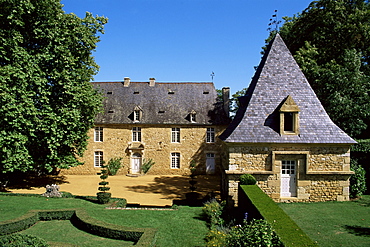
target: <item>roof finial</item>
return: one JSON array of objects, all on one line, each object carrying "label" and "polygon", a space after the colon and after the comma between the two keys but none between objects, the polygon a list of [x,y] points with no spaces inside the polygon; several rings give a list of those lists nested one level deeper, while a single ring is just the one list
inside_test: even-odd
[{"label": "roof finial", "polygon": [[212,73],[210,75],[212,79],[212,83],[213,83],[213,79],[215,75],[215,74],[212,70]]},{"label": "roof finial", "polygon": [[270,18],[270,23],[267,25],[269,26],[267,30],[270,32],[272,31],[277,32],[278,32],[279,26],[279,25],[281,22],[281,20],[278,21],[277,12],[277,10],[274,10],[274,15],[273,13],[271,20]]}]

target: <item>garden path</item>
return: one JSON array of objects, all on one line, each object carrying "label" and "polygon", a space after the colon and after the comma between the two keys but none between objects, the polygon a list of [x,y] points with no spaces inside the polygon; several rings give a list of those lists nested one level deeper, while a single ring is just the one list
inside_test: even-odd
[{"label": "garden path", "polygon": [[[109,176],[107,180],[111,189],[112,197],[125,198],[129,204],[136,204],[152,206],[171,206],[174,200],[181,200],[185,199],[185,194],[190,192],[189,176],[163,175],[147,175],[132,177],[120,175]],[[89,196],[95,196],[98,191],[98,183],[102,180],[96,175],[62,175],[53,178],[60,187],[60,191],[70,192],[74,195]],[[211,191],[219,195],[220,187],[220,177],[215,175],[201,175],[197,177],[196,192],[200,193],[204,196]],[[40,194],[44,193],[46,184],[40,185],[36,185],[26,188],[9,188],[9,191],[15,193],[29,193]]]}]

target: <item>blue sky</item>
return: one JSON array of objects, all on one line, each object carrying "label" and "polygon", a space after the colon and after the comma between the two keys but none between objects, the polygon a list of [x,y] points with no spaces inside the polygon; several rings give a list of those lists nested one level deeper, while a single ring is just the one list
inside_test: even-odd
[{"label": "blue sky", "polygon": [[283,16],[292,16],[308,7],[311,0],[62,0],[63,8],[66,13],[74,13],[80,17],[84,17],[86,10],[96,15],[108,17],[109,21],[105,27],[105,33],[102,37],[94,54],[96,61],[100,67],[100,71],[95,77],[95,81],[121,81],[125,77],[130,77],[132,81],[146,81],[153,76],[159,82],[212,82],[210,75],[213,71],[215,75],[213,79],[216,88],[230,87],[232,93],[248,86],[254,73],[254,67],[259,64],[261,57],[260,53],[268,34],[267,30],[270,19],[276,9],[279,20]]}]

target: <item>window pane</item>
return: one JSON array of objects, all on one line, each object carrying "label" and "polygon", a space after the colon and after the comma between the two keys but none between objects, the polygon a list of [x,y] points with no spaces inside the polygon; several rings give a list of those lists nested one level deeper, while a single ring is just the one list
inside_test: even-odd
[{"label": "window pane", "polygon": [[294,131],[294,127],[293,129],[294,124],[293,121],[294,121],[293,117],[293,113],[290,112],[286,113],[288,112],[284,113],[284,131]]},{"label": "window pane", "polygon": [[179,169],[180,167],[180,153],[171,153],[171,168],[174,169]]},{"label": "window pane", "polygon": [[172,128],[171,133],[171,142],[179,143],[180,141],[180,128]]},{"label": "window pane", "polygon": [[215,142],[215,133],[214,128],[207,128],[206,138],[206,142],[208,143],[212,143]]},{"label": "window pane", "polygon": [[95,127],[94,136],[94,141],[97,142],[102,142],[103,140],[103,127]]}]

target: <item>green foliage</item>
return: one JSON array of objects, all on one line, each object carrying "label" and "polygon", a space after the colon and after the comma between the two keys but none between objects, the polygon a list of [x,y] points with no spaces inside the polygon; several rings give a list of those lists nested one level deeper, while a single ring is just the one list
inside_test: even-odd
[{"label": "green foliage", "polygon": [[207,247],[222,247],[226,246],[227,231],[223,230],[224,229],[212,228],[214,229],[210,229],[205,239]]},{"label": "green foliage", "polygon": [[123,208],[126,207],[127,203],[127,200],[122,198],[112,198],[111,201],[113,207],[119,207]]},{"label": "green foliage", "polygon": [[61,192],[62,198],[73,198],[74,196],[72,193],[63,191]]},{"label": "green foliage", "polygon": [[[249,199],[253,205],[248,205],[248,210],[252,211],[253,206],[265,220],[270,223],[274,225],[274,229],[278,236],[285,246],[317,246],[300,228],[277,204],[256,185],[242,185],[241,188],[242,190]],[[239,203],[242,204],[241,200]]]},{"label": "green foliage", "polygon": [[96,114],[100,111],[102,103],[102,96],[90,82],[99,69],[92,54],[99,39],[98,33],[103,33],[103,26],[108,20],[103,17],[94,17],[89,13],[82,19],[73,14],[66,14],[62,9],[62,5],[59,0],[0,0],[0,97],[0,162],[0,171],[3,173],[15,171],[51,171],[55,168],[67,168],[76,166],[80,164],[77,157],[82,155],[87,146],[87,132],[93,125]]},{"label": "green foliage", "polygon": [[102,180],[103,181],[99,182],[100,187],[99,185],[98,190],[101,191],[97,193],[97,201],[98,199],[99,203],[104,204],[108,203],[111,197],[111,193],[107,192],[108,191],[110,190],[110,187],[106,186],[110,183],[104,180],[107,179],[109,175],[108,168],[103,163],[100,177]]},{"label": "green foliage", "polygon": [[241,175],[239,179],[240,179],[240,185],[254,185],[256,184],[256,180],[254,176],[250,174],[245,174]]},{"label": "green foliage", "polygon": [[250,222],[246,222],[242,225],[238,225],[231,228],[226,237],[226,246],[231,247],[239,247],[260,246],[283,246],[279,238],[273,230],[271,226],[267,221],[263,220],[256,220],[254,219]]},{"label": "green foliage", "polygon": [[22,246],[43,247],[47,247],[49,246],[47,242],[43,239],[36,236],[19,234],[14,234],[10,235],[2,236],[0,238],[0,245],[4,247],[18,247]]},{"label": "green foliage", "polygon": [[120,157],[117,157],[115,158],[111,158],[108,162],[107,166],[109,173],[109,175],[116,175],[118,171],[122,166],[121,164],[121,160],[124,158]]},{"label": "green foliage", "polygon": [[[358,138],[369,138],[370,110],[370,47],[366,44],[370,44],[370,2],[362,0],[354,1],[320,0],[313,2],[302,12],[292,17],[284,17],[285,22],[279,32],[300,66],[318,97],[331,118],[340,128],[353,137]],[[276,32],[272,32],[267,40],[271,40]]]},{"label": "green foliage", "polygon": [[366,190],[366,180],[365,175],[366,173],[364,168],[359,164],[358,163],[356,159],[352,158],[351,161],[351,170],[355,172],[355,174],[351,176],[350,181],[350,196],[353,198],[359,197],[363,195],[363,194]]},{"label": "green foliage", "polygon": [[215,199],[211,199],[211,200],[205,203],[202,209],[203,213],[206,218],[208,223],[209,223],[211,229],[215,228],[218,226],[222,226],[224,223],[224,221],[222,217],[223,211],[225,204],[224,202],[220,203]]},{"label": "green foliage", "polygon": [[370,153],[370,139],[356,139],[357,143],[351,147],[351,152],[361,152],[365,155]]},{"label": "green foliage", "polygon": [[[26,229],[35,223],[40,220],[71,220],[76,227],[89,233],[103,237],[115,239],[121,239],[129,241],[135,241],[137,246],[150,246],[154,243],[156,230],[151,228],[135,228],[120,226],[103,222],[92,218],[82,209],[73,209],[71,210],[44,210],[30,211],[25,215],[17,219],[0,223],[0,234],[4,235]],[[18,223],[17,226],[22,224],[18,222],[23,222],[31,216],[34,218],[34,223],[21,229],[12,228],[15,224],[13,223]],[[23,246],[22,244],[17,246]]]},{"label": "green foliage", "polygon": [[152,159],[144,159],[141,168],[142,171],[145,175],[155,163]]},{"label": "green foliage", "polygon": [[248,88],[243,88],[243,89],[238,91],[233,94],[232,93],[232,97],[230,101],[230,112],[235,115],[240,106],[240,103],[239,98],[245,96],[246,92],[247,92]]}]

